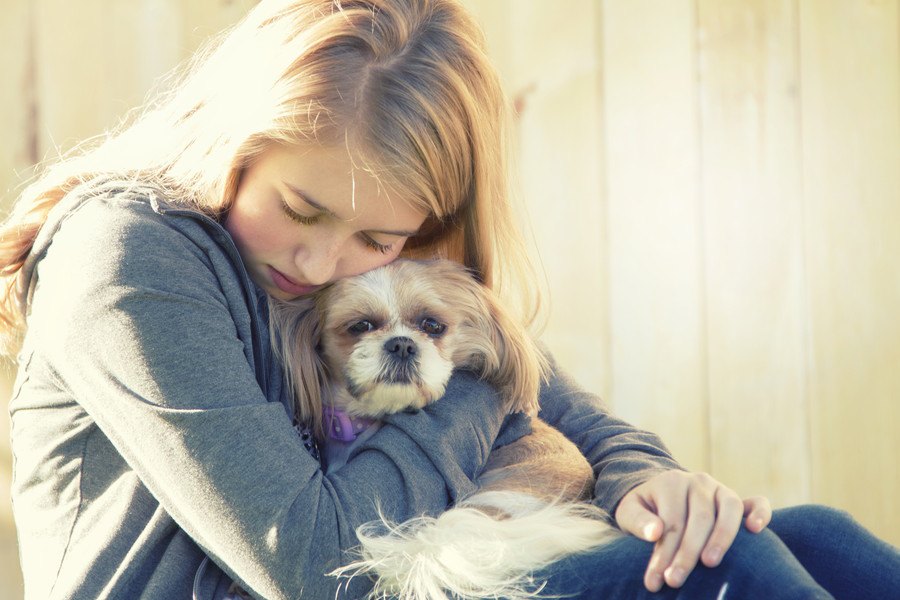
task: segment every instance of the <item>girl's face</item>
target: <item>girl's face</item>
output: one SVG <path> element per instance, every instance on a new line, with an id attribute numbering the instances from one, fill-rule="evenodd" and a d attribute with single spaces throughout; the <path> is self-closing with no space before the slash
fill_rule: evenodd
<path id="1" fill-rule="evenodd" d="M 285 301 L 312 293 L 321 286 L 345 277 L 356 275 L 391 262 L 398 255 L 407 239 L 418 231 L 427 215 L 399 198 L 389 196 L 372 175 L 353 166 L 345 147 L 303 146 L 274 146 L 263 153 L 243 173 L 233 204 L 223 224 L 234 240 L 251 278 L 270 295 Z"/>

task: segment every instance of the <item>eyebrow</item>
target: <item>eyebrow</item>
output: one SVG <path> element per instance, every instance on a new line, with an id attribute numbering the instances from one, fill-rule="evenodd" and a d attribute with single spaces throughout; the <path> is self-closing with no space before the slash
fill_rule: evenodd
<path id="1" fill-rule="evenodd" d="M 296 196 L 315 209 L 332 217 L 340 221 L 348 221 L 338 217 L 334 212 L 312 198 L 304 191 L 285 181 L 281 182 Z M 418 229 L 416 230 L 369 230 L 373 233 L 403 237 L 412 237 L 418 234 Z"/>

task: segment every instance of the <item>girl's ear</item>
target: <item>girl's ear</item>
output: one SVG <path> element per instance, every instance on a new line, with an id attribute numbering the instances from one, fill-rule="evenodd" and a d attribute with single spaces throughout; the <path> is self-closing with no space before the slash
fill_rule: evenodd
<path id="1" fill-rule="evenodd" d="M 286 385 L 292 390 L 295 401 L 296 417 L 301 423 L 311 428 L 315 435 L 321 438 L 324 432 L 322 421 L 322 405 L 329 400 L 326 396 L 330 392 L 327 369 L 318 349 L 321 341 L 321 319 L 315 303 L 312 299 L 303 299 L 290 302 L 286 302 L 270 299 L 270 327 L 273 346 L 284 367 Z"/>

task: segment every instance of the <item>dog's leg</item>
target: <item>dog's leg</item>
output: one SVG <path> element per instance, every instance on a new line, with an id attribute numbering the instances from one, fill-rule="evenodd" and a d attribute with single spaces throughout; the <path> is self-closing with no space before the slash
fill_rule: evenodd
<path id="1" fill-rule="evenodd" d="M 483 472 L 476 481 L 480 492 L 493 491 L 521 492 L 549 502 L 576 502 L 590 500 L 595 482 L 590 465 L 575 445 L 558 431 L 538 419 L 533 419 L 531 433 L 508 445 L 492 451 Z"/>

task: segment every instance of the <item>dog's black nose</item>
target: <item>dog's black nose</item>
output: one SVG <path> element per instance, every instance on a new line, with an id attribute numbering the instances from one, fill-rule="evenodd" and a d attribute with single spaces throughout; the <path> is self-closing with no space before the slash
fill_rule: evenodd
<path id="1" fill-rule="evenodd" d="M 416 346 L 412 339 L 405 337 L 392 337 L 384 345 L 385 351 L 394 358 L 400 360 L 405 360 L 414 355 L 417 350 Z"/>

